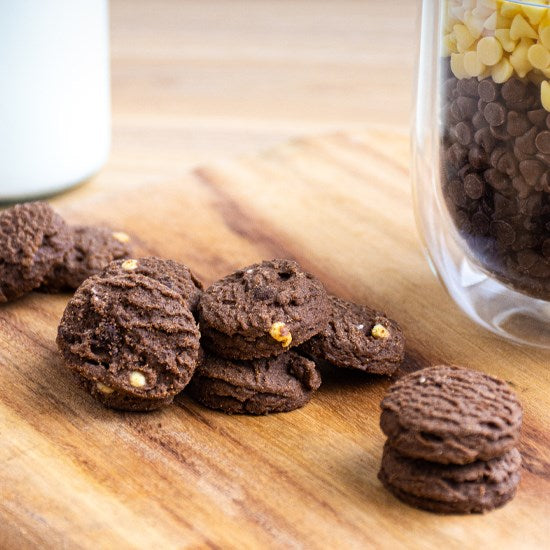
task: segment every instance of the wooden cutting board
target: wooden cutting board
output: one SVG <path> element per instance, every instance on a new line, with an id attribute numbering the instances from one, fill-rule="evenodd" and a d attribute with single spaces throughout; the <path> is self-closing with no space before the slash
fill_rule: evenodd
<path id="1" fill-rule="evenodd" d="M 415 231 L 408 177 L 408 141 L 405 135 L 375 131 L 356 135 L 336 135 L 293 142 L 262 155 L 209 165 L 178 181 L 132 186 L 102 179 L 101 195 L 83 187 L 51 202 L 72 222 L 105 222 L 141 237 L 146 252 L 185 261 L 208 283 L 238 267 L 266 258 L 291 257 L 316 274 L 332 293 L 383 309 L 402 324 L 409 342 L 405 371 L 441 362 L 462 363 L 508 380 L 518 392 L 526 409 L 523 436 L 524 475 L 518 495 L 507 507 L 482 517 L 437 516 L 405 506 L 388 494 L 376 479 L 384 439 L 378 427 L 380 401 L 389 381 L 345 372 L 333 372 L 309 405 L 295 412 L 264 417 L 232 417 L 200 407 L 184 396 L 166 410 L 145 415 L 107 411 L 78 389 L 63 368 L 55 346 L 56 327 L 69 297 L 34 294 L 0 308 L 0 440 L 0 548 L 442 548 L 541 548 L 550 544 L 550 354 L 511 345 L 478 328 L 460 312 L 428 269 Z"/>

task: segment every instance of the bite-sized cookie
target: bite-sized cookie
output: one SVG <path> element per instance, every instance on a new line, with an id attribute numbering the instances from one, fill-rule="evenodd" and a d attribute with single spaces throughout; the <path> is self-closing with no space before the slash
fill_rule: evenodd
<path id="1" fill-rule="evenodd" d="M 513 498 L 520 480 L 521 460 L 520 453 L 515 448 L 498 457 L 485 461 L 478 461 L 464 465 L 448 465 L 407 458 L 403 456 L 386 444 L 383 455 L 381 469 L 378 476 L 383 485 L 399 499 L 412 506 L 438 513 L 482 513 L 500 507 Z"/>
<path id="2" fill-rule="evenodd" d="M 112 261 L 117 259 L 130 257 L 132 250 L 131 237 L 123 232 L 114 231 L 106 227 L 86 226 L 69 227 L 74 245 L 65 254 L 62 262 L 54 267 L 52 271 L 46 276 L 40 289 L 46 292 L 59 292 L 65 290 L 74 290 L 87 278 L 98 273 Z"/>
<path id="3" fill-rule="evenodd" d="M 139 398 L 162 399 L 175 395 L 186 386 L 196 367 L 199 345 L 199 333 L 197 325 L 189 309 L 179 293 L 156 280 L 141 274 L 129 272 L 118 275 L 104 273 L 90 277 L 79 287 L 67 306 L 58 329 L 57 343 L 68 367 L 90 381 L 101 384 L 107 388 Z"/>
<path id="4" fill-rule="evenodd" d="M 515 394 L 505 382 L 479 372 L 459 367 L 441 365 L 420 370 L 405 376 L 392 385 L 381 404 L 382 412 L 380 422 L 382 430 L 388 437 L 388 443 L 403 455 L 441 463 L 465 464 L 479 460 L 487 460 L 498 456 L 512 449 L 518 443 L 522 420 L 522 408 Z"/>
<path id="5" fill-rule="evenodd" d="M 112 262 L 105 271 L 106 275 L 132 272 L 150 277 L 179 293 L 185 301 L 193 313 L 196 311 L 203 288 L 202 284 L 195 276 L 188 267 L 175 261 L 154 257 L 145 257 L 143 258 Z"/>
<path id="6" fill-rule="evenodd" d="M 159 409 L 172 403 L 174 396 L 172 395 L 162 398 L 144 398 L 114 390 L 100 382 L 95 382 L 87 379 L 75 373 L 79 385 L 94 398 L 106 407 L 119 410 L 134 412 L 147 412 Z"/>
<path id="7" fill-rule="evenodd" d="M 405 341 L 404 336 L 398 324 L 387 317 L 382 313 L 375 311 L 366 306 L 348 302 L 334 296 L 330 296 L 332 309 L 327 327 L 320 333 L 303 344 L 300 349 L 316 360 L 324 360 L 338 367 L 357 369 L 370 373 L 392 375 L 404 359 Z"/>
<path id="8" fill-rule="evenodd" d="M 0 302 L 6 302 L 21 296 L 39 287 L 47 273 L 51 271 L 54 265 L 62 262 L 65 252 L 73 245 L 68 226 L 60 216 L 45 202 L 30 202 L 13 206 L 0 213 Z"/>
<path id="9" fill-rule="evenodd" d="M 290 411 L 304 406 L 321 384 L 320 374 L 313 362 L 292 351 L 274 357 L 243 361 L 223 359 L 207 353 L 202 353 L 198 368 L 188 387 L 190 394 L 201 403 L 209 408 L 218 409 L 230 414 L 250 414 L 261 415 L 272 413 Z"/>
<path id="10" fill-rule="evenodd" d="M 321 283 L 309 273 L 304 272 L 296 262 L 289 260 L 277 259 L 249 266 L 218 281 L 204 292 L 199 303 L 199 315 L 204 345 L 218 355 L 229 358 L 250 359 L 278 355 L 302 343 L 326 328 L 330 306 L 328 297 Z"/>

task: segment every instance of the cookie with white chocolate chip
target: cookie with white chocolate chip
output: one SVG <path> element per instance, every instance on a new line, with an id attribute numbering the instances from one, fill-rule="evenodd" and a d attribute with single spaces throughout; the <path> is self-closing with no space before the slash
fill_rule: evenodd
<path id="1" fill-rule="evenodd" d="M 56 264 L 43 280 L 40 290 L 46 292 L 60 292 L 66 290 L 74 290 L 86 279 L 102 270 L 112 261 L 130 256 L 133 249 L 130 236 L 123 232 L 114 231 L 110 228 L 98 226 L 75 226 L 70 228 L 70 234 L 73 244 L 71 248 L 66 252 L 62 262 Z"/>
<path id="2" fill-rule="evenodd" d="M 251 359 L 278 355 L 304 342 L 325 328 L 330 310 L 330 303 L 323 285 L 312 275 L 303 271 L 297 263 L 291 260 L 275 259 L 246 267 L 216 282 L 202 294 L 199 304 L 199 315 L 203 345 L 218 356 L 234 359 Z"/>
<path id="3" fill-rule="evenodd" d="M 107 405 L 122 408 L 119 397 L 170 402 L 170 398 L 183 389 L 189 381 L 196 367 L 199 345 L 199 334 L 198 327 L 185 301 L 177 291 L 150 277 L 131 271 L 118 274 L 112 274 L 105 271 L 89 278 L 79 287 L 67 306 L 58 329 L 57 343 L 67 367 L 94 385 L 88 388 L 91 394 Z"/>
<path id="4" fill-rule="evenodd" d="M 115 275 L 127 272 L 132 272 L 150 277 L 160 282 L 166 286 L 179 293 L 190 309 L 192 313 L 196 312 L 199 300 L 203 290 L 203 286 L 199 279 L 195 276 L 187 266 L 176 261 L 154 257 L 143 257 L 145 258 L 121 260 L 111 263 L 105 270 L 105 275 Z"/>
<path id="5" fill-rule="evenodd" d="M 334 296 L 330 296 L 332 309 L 327 327 L 320 333 L 302 345 L 300 349 L 315 360 L 324 360 L 337 367 L 355 369 L 371 373 L 389 375 L 393 374 L 404 359 L 405 343 L 405 338 L 398 324 L 381 313 L 368 307 L 343 300 Z"/>

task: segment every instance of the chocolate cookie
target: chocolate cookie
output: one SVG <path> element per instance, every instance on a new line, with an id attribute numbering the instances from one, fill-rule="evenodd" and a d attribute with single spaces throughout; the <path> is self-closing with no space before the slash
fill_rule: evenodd
<path id="1" fill-rule="evenodd" d="M 380 422 L 382 430 L 388 437 L 388 443 L 403 455 L 441 463 L 465 464 L 479 460 L 488 460 L 509 451 L 518 443 L 522 419 L 522 409 L 515 394 L 506 383 L 482 373 L 463 368 L 443 365 L 421 370 L 403 377 L 391 387 L 381 404 L 382 412 Z"/>
<path id="2" fill-rule="evenodd" d="M 338 367 L 358 369 L 370 373 L 392 375 L 404 359 L 405 340 L 401 330 L 397 323 L 389 319 L 382 313 L 372 310 L 366 306 L 348 302 L 334 296 L 330 296 L 332 308 L 327 327 L 320 333 L 303 344 L 300 349 L 316 360 L 322 359 Z"/>
<path id="3" fill-rule="evenodd" d="M 218 355 L 229 358 L 248 359 L 278 355 L 302 343 L 321 331 L 326 327 L 330 310 L 330 302 L 322 284 L 310 274 L 303 271 L 295 261 L 277 259 L 249 266 L 230 275 L 215 283 L 203 293 L 199 305 L 199 315 L 204 345 Z"/>
<path id="4" fill-rule="evenodd" d="M 270 413 L 290 411 L 304 406 L 310 399 L 314 391 L 318 389 L 321 383 L 320 375 L 313 362 L 292 351 L 275 357 L 243 361 L 232 361 L 204 353 L 194 376 L 188 387 L 191 395 L 201 403 L 209 408 L 218 409 L 230 414 L 250 414 L 261 415 Z"/>
<path id="5" fill-rule="evenodd" d="M 75 373 L 79 385 L 89 394 L 106 407 L 119 410 L 134 412 L 147 412 L 159 409 L 172 403 L 174 396 L 172 395 L 162 398 L 145 398 L 139 397 L 119 391 L 114 390 L 110 387 L 98 382 L 91 381 Z"/>
<path id="6" fill-rule="evenodd" d="M 0 213 L 0 302 L 6 302 L 21 296 L 39 287 L 47 273 L 51 271 L 54 266 L 62 261 L 65 253 L 72 245 L 69 229 L 63 219 L 45 202 L 30 202 L 13 206 Z"/>
<path id="7" fill-rule="evenodd" d="M 383 455 L 381 469 L 378 476 L 383 485 L 399 499 L 412 506 L 438 513 L 481 513 L 500 507 L 513 498 L 520 480 L 521 458 L 520 453 L 515 448 L 500 456 L 487 461 L 478 461 L 465 465 L 450 465 L 438 464 L 416 459 L 406 458 L 386 444 Z"/>
<path id="8" fill-rule="evenodd" d="M 132 272 L 152 278 L 160 282 L 178 293 L 184 300 L 193 313 L 196 311 L 203 288 L 202 284 L 186 266 L 180 263 L 170 260 L 153 257 L 138 258 L 125 261 L 112 262 L 105 271 L 105 275 L 115 275 L 128 272 Z"/>
<path id="9" fill-rule="evenodd" d="M 70 227 L 73 245 L 65 254 L 62 263 L 56 265 L 50 273 L 46 276 L 40 289 L 47 292 L 59 292 L 65 290 L 74 290 L 86 279 L 102 270 L 113 260 L 127 257 L 131 255 L 132 251 L 131 239 L 126 233 L 114 231 L 106 227 L 86 226 Z"/>
<path id="10" fill-rule="evenodd" d="M 108 388 L 137 398 L 164 399 L 174 395 L 185 387 L 195 370 L 199 346 L 199 334 L 197 325 L 189 309 L 179 293 L 156 280 L 138 273 L 127 272 L 119 275 L 101 273 L 87 279 L 78 289 L 67 305 L 58 329 L 57 343 L 68 367 L 91 382 L 100 383 Z"/>

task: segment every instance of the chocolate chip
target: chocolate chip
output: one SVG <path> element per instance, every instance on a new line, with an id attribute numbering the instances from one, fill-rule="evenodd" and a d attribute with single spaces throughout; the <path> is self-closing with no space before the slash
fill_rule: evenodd
<path id="1" fill-rule="evenodd" d="M 506 124 L 504 124 L 500 126 L 490 126 L 490 131 L 493 136 L 497 139 L 501 141 L 509 141 L 513 139 L 513 136 L 510 135 L 506 128 Z"/>
<path id="2" fill-rule="evenodd" d="M 477 79 L 460 79 L 456 85 L 456 88 L 459 94 L 476 98 L 479 96 L 478 91 L 478 86 Z"/>
<path id="3" fill-rule="evenodd" d="M 499 220 L 491 222 L 490 227 L 491 234 L 496 237 L 500 244 L 506 246 L 511 245 L 514 241 L 516 237 L 516 233 L 512 226 L 507 222 L 502 220 Z"/>
<path id="4" fill-rule="evenodd" d="M 482 212 L 476 212 L 472 217 L 472 224 L 474 232 L 481 235 L 488 234 L 490 226 L 490 221 L 488 217 Z"/>
<path id="5" fill-rule="evenodd" d="M 486 166 L 488 158 L 486 154 L 483 149 L 478 146 L 472 146 L 469 150 L 468 154 L 468 158 L 469 162 L 474 169 L 477 170 L 484 168 Z"/>
<path id="6" fill-rule="evenodd" d="M 535 144 L 535 140 L 537 135 L 537 130 L 534 126 L 523 136 L 516 138 L 515 142 L 515 146 L 521 151 L 529 155 L 535 155 L 538 151 Z"/>
<path id="7" fill-rule="evenodd" d="M 526 182 L 533 187 L 536 185 L 544 172 L 544 165 L 540 162 L 536 160 L 524 160 L 519 163 L 519 169 Z"/>
<path id="8" fill-rule="evenodd" d="M 466 148 L 455 142 L 447 151 L 447 160 L 454 168 L 459 169 L 467 160 L 467 156 L 468 152 Z"/>
<path id="9" fill-rule="evenodd" d="M 519 113 L 515 111 L 510 111 L 507 116 L 507 120 L 506 129 L 511 136 L 518 137 L 524 134 L 533 126 L 526 115 Z"/>
<path id="10" fill-rule="evenodd" d="M 487 103 L 495 101 L 498 96 L 497 87 L 495 83 L 490 78 L 481 80 L 478 85 L 478 94 L 481 99 Z"/>
<path id="11" fill-rule="evenodd" d="M 471 119 L 475 113 L 477 109 L 477 101 L 473 98 L 461 96 L 454 100 L 462 116 L 461 121 L 467 118 Z"/>
<path id="12" fill-rule="evenodd" d="M 546 171 L 541 177 L 539 181 L 539 183 L 540 191 L 544 191 L 546 193 L 550 193 L 550 172 Z"/>
<path id="13" fill-rule="evenodd" d="M 550 258 L 550 238 L 548 238 L 544 240 L 542 244 L 542 253 L 546 258 Z"/>
<path id="14" fill-rule="evenodd" d="M 540 256 L 532 250 L 521 250 L 517 255 L 518 264 L 524 269 L 528 269 L 533 266 L 536 262 L 540 260 Z"/>
<path id="15" fill-rule="evenodd" d="M 512 78 L 502 85 L 501 94 L 506 102 L 517 102 L 522 100 L 526 97 L 527 91 L 527 84 L 516 78 Z"/>
<path id="16" fill-rule="evenodd" d="M 462 121 L 457 124 L 454 129 L 457 142 L 463 145 L 466 146 L 471 142 L 473 138 L 473 134 L 471 126 L 467 123 Z"/>
<path id="17" fill-rule="evenodd" d="M 505 152 L 498 160 L 496 166 L 499 171 L 506 174 L 510 177 L 516 176 L 518 172 L 518 163 L 512 152 Z"/>
<path id="18" fill-rule="evenodd" d="M 536 109 L 538 110 L 527 111 L 527 116 L 530 122 L 538 127 L 542 127 L 546 125 L 546 119 L 548 112 L 544 109 Z"/>
<path id="19" fill-rule="evenodd" d="M 484 178 L 494 189 L 499 190 L 505 190 L 508 186 L 509 178 L 508 178 L 496 169 L 492 168 L 484 171 Z"/>
<path id="20" fill-rule="evenodd" d="M 500 126 L 505 122 L 506 118 L 506 111 L 504 107 L 499 103 L 495 102 L 491 102 L 486 105 L 483 111 L 484 116 L 488 123 L 492 126 Z"/>
<path id="21" fill-rule="evenodd" d="M 475 130 L 486 127 L 488 125 L 482 112 L 477 111 L 472 118 L 472 124 Z"/>
<path id="22" fill-rule="evenodd" d="M 474 173 L 470 173 L 465 177 L 464 182 L 464 191 L 468 197 L 475 200 L 480 198 L 484 194 L 485 186 L 483 179 L 478 175 Z"/>
<path id="23" fill-rule="evenodd" d="M 485 127 L 475 132 L 474 137 L 474 141 L 484 149 L 488 153 L 492 152 L 496 144 L 495 138 L 491 133 L 489 127 Z"/>
<path id="24" fill-rule="evenodd" d="M 550 154 L 550 131 L 547 130 L 539 132 L 535 140 L 535 144 L 538 150 L 542 153 L 546 154 Z"/>

